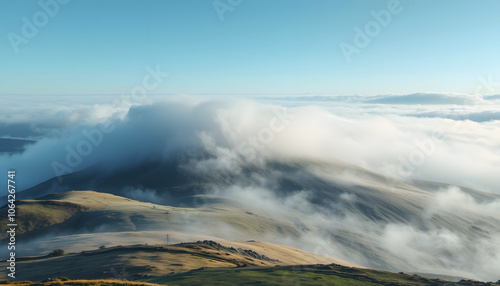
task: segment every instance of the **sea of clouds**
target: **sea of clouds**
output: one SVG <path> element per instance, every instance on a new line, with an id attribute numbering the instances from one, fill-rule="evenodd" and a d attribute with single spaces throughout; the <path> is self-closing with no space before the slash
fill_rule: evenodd
<path id="1" fill-rule="evenodd" d="M 481 98 L 474 96 L 451 94 L 414 94 L 370 97 L 308 96 L 237 98 L 190 96 L 151 96 L 140 104 L 117 102 L 113 96 L 43 96 L 0 97 L 0 138 L 13 138 L 34 140 L 22 153 L 0 155 L 0 170 L 16 169 L 18 190 L 29 188 L 51 178 L 92 167 L 110 171 L 160 158 L 184 157 L 184 167 L 201 174 L 211 171 L 236 174 L 246 167 L 265 167 L 268 162 L 320 161 L 333 163 L 343 161 L 398 180 L 409 181 L 417 179 L 446 183 L 453 186 L 438 191 L 423 211 L 428 215 L 429 229 L 423 230 L 414 226 L 395 223 L 383 224 L 360 220 L 354 216 L 340 216 L 334 211 L 319 208 L 309 202 L 307 190 L 283 198 L 265 188 L 272 175 L 251 186 L 236 185 L 216 191 L 271 214 L 284 215 L 291 209 L 300 211 L 310 227 L 324 230 L 323 235 L 314 232 L 286 241 L 281 237 L 269 237 L 268 241 L 281 242 L 311 251 L 325 253 L 367 266 L 381 266 L 363 255 L 364 248 L 353 252 L 327 234 L 345 231 L 367 238 L 366 245 L 390 255 L 404 269 L 464 276 L 486 280 L 500 279 L 495 273 L 500 266 L 499 246 L 500 235 L 494 227 L 482 237 L 466 237 L 465 232 L 432 227 L 432 216 L 438 214 L 448 215 L 465 210 L 482 217 L 500 217 L 499 201 L 479 202 L 456 186 L 470 187 L 481 191 L 499 194 L 498 179 L 500 172 L 500 101 L 497 97 Z M 154 201 L 156 196 L 155 190 L 128 189 L 129 198 Z M 347 202 L 359 199 L 354 194 L 345 193 L 340 197 Z M 231 233 L 236 231 L 228 226 L 224 231 Z"/>
<path id="2" fill-rule="evenodd" d="M 0 138 L 23 138 L 37 141 L 20 154 L 0 154 L 0 170 L 17 169 L 20 177 L 19 187 L 23 189 L 64 173 L 80 170 L 97 164 L 111 168 L 160 156 L 168 157 L 172 154 L 201 148 L 215 155 L 212 164 L 218 163 L 221 168 L 238 168 L 238 164 L 251 162 L 255 163 L 267 159 L 306 158 L 328 160 L 342 160 L 397 179 L 421 179 L 459 185 L 499 194 L 497 176 L 500 172 L 500 123 L 498 119 L 500 100 L 493 98 L 487 100 L 470 95 L 437 95 L 435 104 L 427 98 L 424 104 L 414 104 L 415 95 L 378 97 L 270 97 L 254 99 L 207 98 L 191 96 L 152 96 L 140 104 L 117 104 L 114 96 L 32 96 L 0 97 Z M 452 104 L 444 104 L 447 97 Z M 457 98 L 464 103 L 457 105 Z M 91 145 L 81 141 L 90 141 Z"/>

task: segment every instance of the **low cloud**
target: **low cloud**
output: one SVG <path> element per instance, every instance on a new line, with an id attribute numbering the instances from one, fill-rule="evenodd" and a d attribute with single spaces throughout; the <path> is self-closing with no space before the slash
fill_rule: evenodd
<path id="1" fill-rule="evenodd" d="M 426 107 L 409 105 L 404 108 L 373 104 L 346 102 L 319 107 L 306 101 L 287 108 L 282 104 L 263 103 L 247 100 L 206 100 L 182 98 L 155 98 L 143 105 L 116 107 L 104 102 L 96 106 L 78 105 L 73 109 L 55 105 L 56 113 L 46 108 L 16 106 L 17 110 L 39 110 L 40 114 L 31 117 L 6 113 L 0 120 L 0 133 L 12 137 L 12 124 L 27 128 L 18 136 L 37 137 L 37 141 L 21 154 L 0 155 L 0 170 L 17 169 L 18 189 L 24 189 L 56 176 L 54 161 L 75 172 L 93 167 L 102 176 L 149 162 L 177 160 L 182 168 L 199 177 L 209 176 L 221 184 L 210 189 L 208 194 L 222 195 L 243 202 L 249 208 L 292 220 L 302 232 L 294 236 L 281 237 L 269 234 L 266 239 L 314 251 L 321 247 L 331 249 L 332 255 L 367 266 L 389 268 L 399 265 L 407 271 L 436 272 L 490 280 L 497 279 L 495 270 L 499 268 L 499 201 L 487 201 L 488 196 L 476 197 L 455 186 L 417 197 L 421 213 L 398 213 L 398 209 L 385 209 L 401 216 L 414 216 L 416 221 L 405 224 L 387 220 L 387 216 L 376 213 L 380 206 L 367 195 L 377 195 L 395 205 L 413 199 L 414 189 L 393 189 L 394 193 L 406 191 L 407 195 L 402 199 L 379 186 L 383 184 L 376 175 L 359 168 L 351 172 L 346 164 L 360 166 L 373 172 L 409 182 L 420 179 L 468 187 L 499 194 L 498 177 L 500 170 L 500 126 L 497 121 L 478 122 L 440 118 L 415 117 L 407 114 L 416 112 L 429 112 L 436 107 L 430 104 Z M 328 201 L 318 198 L 318 192 L 336 190 L 297 188 L 288 193 L 279 193 L 281 171 L 270 165 L 280 163 L 287 166 L 298 162 L 311 162 L 333 166 L 328 172 L 336 174 L 339 184 L 355 185 L 357 192 L 342 189 Z M 117 191 L 139 200 L 162 202 L 165 198 L 154 189 L 131 186 Z M 234 238 L 242 232 L 222 222 L 220 232 Z M 106 133 L 98 123 L 107 119 L 112 127 Z M 449 217 L 460 211 L 463 222 Z M 47 120 L 42 129 L 38 123 L 40 118 Z M 455 224 L 444 227 L 450 220 Z"/>
<path id="2" fill-rule="evenodd" d="M 430 207 L 430 213 L 437 213 L 445 211 L 449 212 L 471 210 L 488 215 L 500 216 L 500 198 L 496 198 L 482 197 L 480 200 L 476 199 L 471 195 L 463 191 L 458 186 L 450 186 L 447 188 L 441 188 L 436 194 L 434 203 Z"/>
<path id="3" fill-rule="evenodd" d="M 67 113 L 54 117 L 53 112 L 40 112 L 39 116 L 50 122 L 46 131 L 36 133 L 37 127 L 24 132 L 39 136 L 46 134 L 22 154 L 2 157 L 1 169 L 17 168 L 27 175 L 20 181 L 21 187 L 27 187 L 55 176 L 52 163 L 59 162 L 74 172 L 94 165 L 101 165 L 112 169 L 153 158 L 167 158 L 175 154 L 203 151 L 214 155 L 211 159 L 199 164 L 211 169 L 208 164 L 218 164 L 215 168 L 238 169 L 241 164 L 262 164 L 269 159 L 279 160 L 302 159 L 342 160 L 399 179 L 424 179 L 471 187 L 498 193 L 496 176 L 500 171 L 500 127 L 497 123 L 460 121 L 444 118 L 418 118 L 397 114 L 382 114 L 367 107 L 348 117 L 343 108 L 350 112 L 356 109 L 342 106 L 337 109 L 312 106 L 299 106 L 290 108 L 241 100 L 203 100 L 188 98 L 164 100 L 158 98 L 143 106 L 131 106 L 125 111 L 121 108 L 114 110 L 109 104 L 75 107 L 74 116 Z M 96 128 L 105 118 L 109 118 L 114 130 L 110 134 L 106 134 L 99 146 L 80 144 L 89 140 L 84 134 Z M 20 124 L 24 126 L 38 126 L 38 116 L 7 120 L 8 115 L 4 115 L 4 128 L 0 128 L 0 133 L 10 134 L 5 124 Z M 67 164 L 68 155 L 79 148 L 93 150 L 72 166 Z"/>
<path id="4" fill-rule="evenodd" d="M 495 281 L 499 279 L 497 270 L 500 265 L 500 214 L 497 201 L 493 202 L 478 203 L 472 197 L 454 186 L 441 190 L 425 204 L 423 220 L 417 223 L 382 222 L 368 219 L 346 205 L 356 199 L 354 194 L 341 193 L 337 201 L 329 201 L 329 207 L 322 207 L 312 202 L 317 195 L 314 190 L 304 190 L 284 195 L 278 195 L 275 191 L 261 186 L 243 187 L 233 186 L 219 192 L 218 194 L 235 199 L 247 208 L 265 213 L 276 219 L 287 218 L 295 222 L 297 226 L 304 225 L 300 235 L 285 237 L 270 233 L 256 238 L 304 249 L 314 253 L 325 254 L 368 267 L 397 271 L 431 273 L 478 279 L 486 281 Z M 225 225 L 225 234 L 238 233 L 234 226 Z M 477 226 L 466 221 L 453 225 L 464 218 L 478 221 Z M 443 219 L 440 215 L 454 217 L 459 219 Z M 478 232 L 469 229 L 472 225 Z M 488 224 L 496 225 L 492 229 Z M 234 238 L 227 235 L 228 240 Z"/>
<path id="5" fill-rule="evenodd" d="M 500 240 L 500 236 L 498 233 L 492 237 L 488 238 L 477 238 L 472 240 L 464 235 L 445 229 L 437 229 L 425 231 L 419 230 L 411 226 L 394 224 L 386 226 L 383 236 L 379 238 L 383 243 L 384 248 L 391 254 L 403 260 L 408 264 L 405 271 L 415 271 L 411 269 L 418 269 L 420 272 L 451 275 L 461 277 L 469 277 L 486 281 L 497 281 L 499 277 L 498 272 L 500 265 L 500 248 L 499 244 Z"/>

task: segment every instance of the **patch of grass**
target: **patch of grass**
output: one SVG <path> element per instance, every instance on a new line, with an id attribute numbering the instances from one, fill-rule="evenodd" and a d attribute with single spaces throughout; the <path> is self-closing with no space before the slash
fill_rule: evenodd
<path id="1" fill-rule="evenodd" d="M 19 221 L 18 226 L 17 233 L 20 234 L 27 232 L 32 231 L 63 222 L 78 212 L 86 209 L 80 205 L 67 202 L 49 201 L 20 201 L 17 206 L 18 216 L 17 220 Z M 7 229 L 7 217 L 6 214 L 0 220 L 0 239 L 7 237 L 5 232 Z M 7 209 L 5 206 L 0 210 L 1 213 L 6 213 Z"/>
<path id="2" fill-rule="evenodd" d="M 362 286 L 383 285 L 380 284 L 332 275 L 303 271 L 297 272 L 289 270 L 275 270 L 271 268 L 263 269 L 239 269 L 207 269 L 153 278 L 145 280 L 153 283 L 183 286 L 186 285 L 199 285 L 214 286 L 219 285 L 223 286 L 242 285 L 275 285 L 279 286 L 292 285 L 339 285 L 352 286 L 357 285 Z"/>
<path id="3" fill-rule="evenodd" d="M 171 286 L 204 285 L 208 286 L 259 285 L 274 286 L 297 285 L 320 286 L 318 285 L 367 286 L 377 285 L 400 286 L 449 286 L 453 285 L 476 286 L 498 286 L 500 285 L 473 281 L 469 281 L 457 283 L 435 279 L 424 278 L 417 275 L 411 275 L 366 269 L 352 268 L 333 264 L 331 265 L 310 265 L 263 267 L 204 268 L 177 274 L 145 278 L 140 281 L 98 280 L 71 280 L 61 281 L 62 277 L 53 281 L 39 282 L 32 285 L 42 286 L 48 286 L 52 285 L 63 286 L 152 286 L 167 285 Z M 0 282 L 4 284 L 13 284 L 21 286 L 29 286 L 33 282 Z"/>
<path id="4" fill-rule="evenodd" d="M 214 286 L 219 285 L 223 286 L 236 285 L 269 285 L 273 286 L 296 285 L 336 285 L 355 286 L 388 285 L 395 286 L 399 285 L 412 286 L 416 286 L 431 285 L 435 286 L 444 285 L 442 286 L 457 285 L 451 282 L 435 279 L 424 278 L 417 275 L 411 275 L 366 269 L 352 268 L 333 264 L 331 265 L 310 265 L 267 267 L 212 268 L 207 268 L 190 271 L 182 273 L 156 277 L 145 278 L 143 281 L 160 284 L 167 284 L 173 286 L 201 285 Z M 493 285 L 488 283 L 476 282 L 472 282 L 464 285 Z"/>
<path id="5" fill-rule="evenodd" d="M 125 286 L 129 285 L 134 286 L 160 286 L 157 284 L 155 284 L 143 282 L 126 281 L 114 280 L 63 280 L 57 279 L 53 281 L 41 282 L 34 283 L 30 281 L 22 281 L 16 282 L 5 280 L 7 281 L 0 281 L 0 285 L 7 284 L 11 285 L 26 286 L 30 285 L 45 286 L 53 286 L 51 285 L 58 286 Z"/>
<path id="6" fill-rule="evenodd" d="M 142 282 L 124 281 L 118 280 L 72 280 L 64 282 L 64 285 L 79 286 L 121 286 L 125 285 L 144 286 L 160 286 L 157 284 Z"/>

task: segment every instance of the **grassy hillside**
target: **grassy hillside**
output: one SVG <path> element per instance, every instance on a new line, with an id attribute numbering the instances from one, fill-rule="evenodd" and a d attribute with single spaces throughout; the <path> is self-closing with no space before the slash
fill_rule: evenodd
<path id="1" fill-rule="evenodd" d="M 484 279 L 498 279 L 495 267 L 500 229 L 500 214 L 491 202 L 500 197 L 467 189 L 461 194 L 442 194 L 444 185 L 430 182 L 424 183 L 400 182 L 348 164 L 321 164 L 317 162 L 297 162 L 293 163 L 278 163 L 261 168 L 248 169 L 224 180 L 211 173 L 196 176 L 174 165 L 149 167 L 145 169 L 97 177 L 89 170 L 66 175 L 65 184 L 79 186 L 96 182 L 99 192 L 78 191 L 49 195 L 36 200 L 21 202 L 19 214 L 23 221 L 18 233 L 19 240 L 28 243 L 20 251 L 33 251 L 33 255 L 45 254 L 56 248 L 66 248 L 70 251 L 93 249 L 103 244 L 107 246 L 140 243 L 162 243 L 166 233 L 207 236 L 211 239 L 236 240 L 258 240 L 284 244 L 345 259 L 367 267 L 392 271 L 427 272 Z M 124 186 L 132 187 L 132 193 L 123 192 L 128 198 L 102 192 L 120 192 Z M 0 221 L 0 237 L 5 237 L 4 222 Z M 260 183 L 257 178 L 264 178 L 271 173 L 273 178 Z M 47 191 L 52 189 L 40 186 L 30 191 Z M 149 196 L 154 203 L 139 201 Z"/>
<path id="2" fill-rule="evenodd" d="M 125 286 L 129 285 L 140 286 L 157 286 L 160 284 L 155 284 L 143 282 L 124 281 L 118 280 L 71 280 L 64 278 L 60 279 L 55 279 L 48 281 L 41 282 L 21 281 L 15 282 L 11 282 L 7 280 L 3 281 L 0 281 L 0 284 L 14 285 L 23 286 L 31 286 L 29 285 L 38 286 L 59 286 L 63 285 L 74 286 L 121 286 L 121 285 Z"/>
<path id="3" fill-rule="evenodd" d="M 413 286 L 492 286 L 499 286 L 496 284 L 465 280 L 458 282 L 451 282 L 438 279 L 431 279 L 413 275 L 347 267 L 333 264 L 329 265 L 306 265 L 263 267 L 213 268 L 203 268 L 177 274 L 172 274 L 154 277 L 143 278 L 138 281 L 120 280 L 113 279 L 109 280 L 70 280 L 66 278 L 53 279 L 42 282 L 9 282 L 5 280 L 5 284 L 25 286 L 31 285 L 44 286 L 59 286 L 63 285 L 74 286 L 118 286 L 123 285 L 154 286 L 158 285 L 183 286 L 201 285 L 209 286 L 257 285 L 276 286 L 299 285 L 321 286 L 325 285 L 334 286 L 361 286 L 384 285 L 394 286 L 398 285 Z"/>
<path id="4" fill-rule="evenodd" d="M 305 263 L 344 263 L 348 265 L 354 265 L 331 257 L 313 254 L 293 248 L 269 243 L 257 242 L 231 242 L 225 241 L 217 242 L 205 240 L 192 243 L 184 243 L 173 245 L 137 245 L 110 247 L 78 253 L 71 253 L 63 256 L 53 257 L 49 255 L 43 256 L 18 258 L 17 265 L 19 274 L 18 279 L 25 280 L 40 281 L 49 278 L 64 276 L 73 279 L 98 279 L 121 278 L 131 280 L 151 276 L 161 276 L 167 274 L 181 273 L 201 268 L 209 268 L 259 266 L 293 265 Z M 6 278 L 6 267 L 0 267 L 0 278 Z M 1 261 L 0 266 L 6 264 Z"/>
<path id="5" fill-rule="evenodd" d="M 39 230 L 65 221 L 77 213 L 86 210 L 85 206 L 67 202 L 51 201 L 22 201 L 16 205 L 18 214 L 17 215 L 18 233 L 20 234 Z M 3 215 L 0 221 L 0 240 L 7 236 L 6 230 L 8 229 L 7 224 L 7 216 Z M 6 212 L 6 206 L 0 210 L 1 214 Z"/>
<path id="6" fill-rule="evenodd" d="M 431 279 L 413 275 L 402 274 L 364 269 L 344 267 L 339 265 L 331 264 L 333 265 L 312 265 L 280 266 L 271 268 L 259 267 L 255 267 L 223 269 L 200 269 L 184 273 L 143 279 L 145 281 L 154 283 L 180 286 L 195 285 L 217 286 L 218 285 L 265 285 L 274 286 L 297 285 L 335 285 L 344 286 L 393 285 L 419 286 L 428 285 L 438 286 L 467 285 L 496 285 L 494 284 L 471 281 L 456 282 L 452 282 L 436 279 Z"/>
<path id="7" fill-rule="evenodd" d="M 66 233 L 74 234 L 117 231 L 121 232 L 126 231 L 164 230 L 185 232 L 190 231 L 199 231 L 201 226 L 210 229 L 216 229 L 219 225 L 224 224 L 241 230 L 240 237 L 232 238 L 245 240 L 260 235 L 283 235 L 293 237 L 299 236 L 303 232 L 295 223 L 284 218 L 272 217 L 256 211 L 250 212 L 233 200 L 206 196 L 202 199 L 206 202 L 214 201 L 214 203 L 208 203 L 197 208 L 186 207 L 182 208 L 138 201 L 110 194 L 91 191 L 72 191 L 48 195 L 36 200 L 24 200 L 18 202 L 18 215 L 17 219 L 19 224 L 17 235 L 26 241 L 42 236 Z M 0 223 L 0 239 L 4 239 L 6 235 L 7 216 L 2 216 Z M 5 213 L 7 209 L 5 205 L 0 211 Z"/>

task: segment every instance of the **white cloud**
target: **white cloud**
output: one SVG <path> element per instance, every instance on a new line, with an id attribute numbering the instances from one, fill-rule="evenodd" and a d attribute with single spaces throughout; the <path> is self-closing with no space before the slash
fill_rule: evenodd
<path id="1" fill-rule="evenodd" d="M 24 188 L 51 178 L 55 175 L 51 165 L 55 161 L 66 164 L 69 148 L 76 149 L 82 141 L 89 140 L 81 131 L 92 129 L 94 125 L 106 118 L 113 118 L 113 131 L 103 135 L 102 142 L 70 169 L 77 171 L 91 166 L 112 170 L 152 160 L 165 160 L 175 157 L 184 158 L 183 166 L 202 175 L 207 173 L 238 174 L 247 166 L 257 166 L 267 170 L 266 176 L 251 177 L 253 184 L 242 186 L 236 185 L 223 192 L 252 206 L 280 215 L 285 215 L 293 210 L 304 214 L 304 221 L 321 231 L 314 233 L 306 233 L 301 241 L 310 241 L 308 235 L 327 243 L 343 258 L 354 258 L 360 263 L 370 263 L 361 252 L 352 254 L 339 242 L 328 237 L 327 233 L 342 235 L 345 240 L 354 237 L 365 243 L 367 250 L 377 254 L 378 247 L 421 271 L 432 271 L 424 265 L 443 265 L 439 270 L 454 273 L 469 271 L 479 277 L 494 278 L 494 266 L 499 266 L 498 257 L 489 250 L 498 251 L 498 235 L 492 227 L 485 239 L 467 236 L 467 232 L 435 227 L 428 216 L 422 224 L 432 226 L 425 230 L 410 225 L 384 224 L 363 220 L 350 212 L 346 205 L 359 203 L 363 198 L 343 191 L 330 209 L 308 202 L 312 190 L 304 190 L 282 197 L 269 191 L 268 184 L 273 184 L 274 170 L 264 168 L 270 162 L 320 161 L 335 164 L 340 160 L 380 173 L 404 179 L 422 179 L 474 187 L 499 194 L 498 179 L 500 172 L 500 125 L 497 121 L 483 122 L 461 121 L 444 118 L 421 118 L 407 115 L 416 111 L 436 110 L 446 112 L 442 107 L 368 105 L 344 101 L 339 104 L 327 104 L 321 107 L 309 104 L 298 104 L 294 107 L 285 109 L 276 104 L 264 104 L 246 100 L 203 100 L 188 97 L 171 99 L 153 98 L 147 104 L 122 108 L 104 100 L 96 105 L 86 105 L 79 99 L 73 103 L 39 103 L 32 98 L 14 106 L 13 111 L 4 109 L 0 121 L 0 134 L 13 131 L 7 125 L 22 124 L 28 136 L 44 137 L 21 154 L 0 157 L 0 170 L 15 168 L 18 172 L 18 187 Z M 431 216 L 437 211 L 461 210 L 498 217 L 499 202 L 477 202 L 471 195 L 454 187 L 438 191 L 428 210 Z M 147 200 L 156 200 L 158 195 L 155 190 L 131 188 L 128 195 Z M 359 179 L 356 173 L 339 171 L 344 182 L 352 183 Z M 401 169 L 410 170 L 408 177 L 401 175 Z"/>
<path id="2" fill-rule="evenodd" d="M 51 135 L 32 146 L 22 155 L 2 158 L 3 168 L 33 165 L 40 171 L 31 170 L 35 175 L 33 182 L 53 177 L 50 164 L 55 160 L 63 161 L 67 153 L 66 146 L 75 147 L 84 138 L 81 133 L 82 129 L 90 128 L 107 117 L 115 118 L 116 131 L 106 136 L 104 143 L 85 159 L 80 168 L 102 163 L 106 165 L 122 162 L 121 157 L 154 156 L 156 152 L 163 156 L 177 148 L 201 146 L 214 155 L 213 162 L 231 169 L 252 159 L 252 163 L 262 164 L 264 159 L 306 159 L 341 160 L 402 179 L 401 169 L 410 170 L 410 177 L 478 188 L 490 192 L 500 193 L 496 178 L 500 170 L 500 123 L 462 121 L 440 118 L 417 118 L 398 114 L 394 108 L 375 110 L 369 106 L 343 103 L 340 107 L 301 106 L 285 109 L 294 116 L 276 115 L 279 106 L 263 104 L 241 100 L 204 100 L 183 97 L 167 100 L 153 98 L 149 104 L 144 106 L 132 106 L 126 117 L 123 113 L 125 109 L 114 107 L 103 98 L 98 105 L 86 105 L 75 99 L 78 104 L 73 107 L 69 104 L 58 105 L 54 100 L 49 103 L 43 103 L 37 108 L 37 102 L 19 104 L 10 112 L 6 110 L 3 116 L 4 127 L 0 126 L 0 133 L 5 134 L 9 124 L 21 124 L 26 127 L 26 132 L 36 136 Z M 20 110 L 37 110 L 29 116 Z"/>

